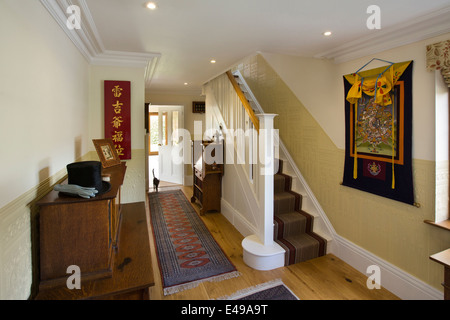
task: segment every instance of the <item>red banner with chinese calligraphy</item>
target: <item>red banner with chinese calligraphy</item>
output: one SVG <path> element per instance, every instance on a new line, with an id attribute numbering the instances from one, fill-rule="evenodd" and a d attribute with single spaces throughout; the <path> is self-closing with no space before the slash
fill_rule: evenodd
<path id="1" fill-rule="evenodd" d="M 109 81 L 104 81 L 105 125 L 105 138 L 109 138 L 113 141 L 118 154 L 121 160 L 131 159 L 131 85 L 130 81 Z"/>

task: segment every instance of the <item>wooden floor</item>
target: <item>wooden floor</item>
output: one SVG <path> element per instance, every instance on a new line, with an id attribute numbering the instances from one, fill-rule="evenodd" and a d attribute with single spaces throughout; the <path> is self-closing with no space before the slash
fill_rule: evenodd
<path id="1" fill-rule="evenodd" d="M 240 273 L 241 276 L 219 282 L 202 282 L 198 287 L 167 296 L 163 295 L 161 281 L 154 244 L 152 232 L 150 234 L 153 267 L 156 285 L 150 289 L 150 300 L 204 300 L 215 299 L 230 295 L 241 290 L 276 279 L 281 279 L 288 288 L 302 300 L 395 300 L 399 298 L 383 288 L 371 290 L 366 287 L 367 276 L 359 272 L 335 256 L 330 254 L 316 259 L 269 271 L 258 271 L 247 266 L 243 260 L 243 252 L 241 244 L 243 237 L 228 221 L 221 213 L 208 213 L 201 217 L 211 233 Z M 192 187 L 182 187 L 183 191 L 189 200 L 192 195 Z M 199 211 L 198 205 L 194 204 L 194 208 Z"/>

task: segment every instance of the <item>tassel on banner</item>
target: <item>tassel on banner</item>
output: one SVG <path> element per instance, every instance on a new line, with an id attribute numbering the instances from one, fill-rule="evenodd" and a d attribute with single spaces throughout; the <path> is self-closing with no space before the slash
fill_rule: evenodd
<path id="1" fill-rule="evenodd" d="M 392 121 L 391 119 L 392 125 L 392 189 L 395 189 L 395 133 L 394 114 L 394 107 L 392 107 Z"/>
<path id="2" fill-rule="evenodd" d="M 358 105 L 359 104 L 355 103 L 355 124 L 354 141 L 355 141 L 354 146 L 354 167 L 353 178 L 356 180 L 358 177 L 358 171 L 357 154 L 357 145 L 356 141 L 357 131 L 358 121 L 357 123 L 358 113 Z"/>

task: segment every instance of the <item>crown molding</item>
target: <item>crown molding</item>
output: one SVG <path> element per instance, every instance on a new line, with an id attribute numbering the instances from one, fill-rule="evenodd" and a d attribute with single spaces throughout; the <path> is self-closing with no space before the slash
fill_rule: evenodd
<path id="1" fill-rule="evenodd" d="M 201 89 L 197 90 L 174 90 L 176 91 L 170 90 L 161 90 L 149 88 L 147 86 L 146 93 L 150 95 L 161 95 L 182 96 L 194 96 L 203 97 L 204 95 Z"/>
<path id="2" fill-rule="evenodd" d="M 88 62 L 93 65 L 116 66 L 133 67 L 140 67 L 145 68 L 145 78 L 146 86 L 150 84 L 158 62 L 161 55 L 157 53 L 129 52 L 116 51 L 106 50 L 96 27 L 93 18 L 85 0 L 40 0 L 41 4 L 43 5 Z M 79 7 L 81 12 L 81 28 L 70 30 L 66 25 L 68 17 L 66 10 L 70 5 L 75 5 Z"/>
<path id="3" fill-rule="evenodd" d="M 317 58 L 334 60 L 335 63 L 341 63 L 366 56 L 409 44 L 441 35 L 450 32 L 450 21 L 449 17 L 450 11 L 450 5 L 440 10 L 417 18 L 401 25 L 389 28 L 383 28 L 379 30 L 375 30 L 372 35 L 352 41 L 328 51 L 317 54 L 313 57 Z"/>

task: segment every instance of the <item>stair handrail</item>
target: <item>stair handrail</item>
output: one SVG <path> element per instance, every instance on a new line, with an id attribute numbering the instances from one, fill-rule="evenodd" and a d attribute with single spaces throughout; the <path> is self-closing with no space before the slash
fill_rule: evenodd
<path id="1" fill-rule="evenodd" d="M 255 114 L 249 102 L 240 88 L 231 71 L 227 71 L 226 73 L 239 98 L 245 109 L 250 119 L 251 120 L 256 131 L 259 133 L 259 130 L 260 126 L 258 117 Z"/>

